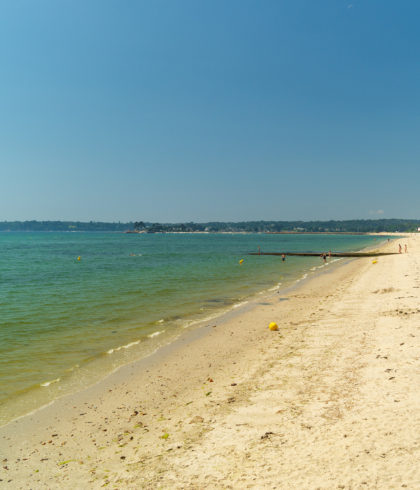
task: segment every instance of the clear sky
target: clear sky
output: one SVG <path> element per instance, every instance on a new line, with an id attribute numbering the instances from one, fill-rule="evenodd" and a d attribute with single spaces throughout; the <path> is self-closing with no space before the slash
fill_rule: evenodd
<path id="1" fill-rule="evenodd" d="M 419 0 L 251 0 L 3 0 L 0 13 L 0 220 L 48 219 L 121 221 L 136 220 L 167 222 L 270 219 L 420 218 L 420 4 Z"/>

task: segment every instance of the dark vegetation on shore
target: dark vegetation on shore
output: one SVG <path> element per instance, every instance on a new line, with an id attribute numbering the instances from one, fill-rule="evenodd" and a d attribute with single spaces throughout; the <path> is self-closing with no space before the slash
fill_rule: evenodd
<path id="1" fill-rule="evenodd" d="M 260 232 L 272 233 L 291 232 L 323 233 L 328 232 L 353 233 L 384 232 L 415 232 L 420 226 L 420 220 L 390 219 L 383 219 L 375 220 L 312 221 L 256 221 L 238 222 L 178 223 L 174 224 L 166 223 L 150 223 L 141 221 L 124 223 L 63 221 L 6 221 L 0 222 L 0 231 L 81 231 L 104 232 L 121 232 L 125 231 L 155 233 L 176 232 L 247 232 L 251 233 Z"/>
<path id="2" fill-rule="evenodd" d="M 57 221 L 40 221 L 33 220 L 29 221 L 4 221 L 0 222 L 0 231 L 44 231 L 48 232 L 55 231 L 79 231 L 114 232 L 122 232 L 134 227 L 134 223 L 113 223 L 101 222 Z"/>

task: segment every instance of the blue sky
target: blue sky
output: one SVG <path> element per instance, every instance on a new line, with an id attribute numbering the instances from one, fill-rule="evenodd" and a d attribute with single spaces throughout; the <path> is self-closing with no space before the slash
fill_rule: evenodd
<path id="1" fill-rule="evenodd" d="M 391 217 L 420 218 L 420 57 L 419 2 L 382 0 L 310 0 L 113 1 L 107 0 L 4 0 L 0 9 L 0 220 L 48 219 L 121 221 L 136 220 L 168 222 L 187 221 L 277 219 L 335 219 Z"/>

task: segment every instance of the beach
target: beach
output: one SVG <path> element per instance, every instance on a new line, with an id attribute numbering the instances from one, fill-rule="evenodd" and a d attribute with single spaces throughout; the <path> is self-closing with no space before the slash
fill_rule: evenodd
<path id="1" fill-rule="evenodd" d="M 284 262 L 275 257 L 246 255 L 249 251 L 310 250 L 354 251 L 378 245 L 385 237 L 328 235 L 265 235 L 259 234 L 237 235 L 210 234 L 198 235 L 164 234 L 144 234 L 86 233 L 2 233 L 0 239 L 0 426 L 70 393 L 75 393 L 89 387 L 120 367 L 148 356 L 164 345 L 171 343 L 181 334 L 232 309 L 239 311 L 242 305 L 266 292 L 294 284 L 301 278 L 315 274 L 324 265 L 320 257 L 290 257 Z"/>
<path id="2" fill-rule="evenodd" d="M 249 304 L 185 334 L 147 358 L 125 366 L 86 390 L 60 398 L 50 405 L 0 428 L 1 478 L 0 486 L 6 488 L 303 488 L 420 488 L 420 393 L 420 323 L 420 239 L 418 235 L 407 235 L 384 246 L 382 250 L 397 251 L 399 243 L 408 245 L 408 253 L 372 258 L 351 259 L 329 267 L 286 291 L 274 291 Z M 272 320 L 280 326 L 274 333 L 267 328 Z"/>

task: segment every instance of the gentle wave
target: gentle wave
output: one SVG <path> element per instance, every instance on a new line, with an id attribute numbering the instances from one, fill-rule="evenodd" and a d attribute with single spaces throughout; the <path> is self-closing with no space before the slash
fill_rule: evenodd
<path id="1" fill-rule="evenodd" d="M 85 380 L 95 379 L 108 373 L 118 365 L 147 354 L 167 338 L 172 340 L 178 332 L 204 322 L 210 322 L 220 314 L 229 311 L 238 312 L 246 299 L 267 294 L 278 294 L 281 279 L 285 285 L 291 284 L 306 271 L 325 267 L 319 258 L 303 258 L 287 260 L 280 271 L 278 259 L 267 257 L 249 257 L 243 267 L 238 268 L 236 258 L 258 248 L 300 250 L 358 249 L 372 242 L 371 238 L 285 235 L 166 235 L 141 235 L 142 254 L 137 236 L 93 233 L 13 234 L 0 234 L 0 267 L 6 294 L 12 299 L 11 304 L 0 304 L 0 327 L 6 360 L 1 367 L 0 377 L 9 380 L 0 396 L 0 403 L 6 407 L 0 414 L 0 423 L 56 396 L 85 384 Z M 7 349 L 16 345 L 20 341 L 20 350 Z M 83 258 L 75 263 L 75 255 Z"/>
<path id="2" fill-rule="evenodd" d="M 74 365 L 73 367 L 66 369 L 66 372 L 71 372 L 80 367 L 79 364 Z"/>
<path id="3" fill-rule="evenodd" d="M 61 378 L 56 378 L 56 379 L 42 383 L 39 385 L 42 387 L 47 387 L 54 383 L 58 383 L 59 382 Z"/>
<path id="4" fill-rule="evenodd" d="M 233 308 L 237 308 L 242 306 L 250 302 L 247 301 L 245 301 L 237 303 L 232 306 Z"/>
<path id="5" fill-rule="evenodd" d="M 127 349 L 131 347 L 140 343 L 141 341 L 142 340 L 138 340 L 129 343 L 125 345 L 120 346 L 116 348 L 113 348 L 107 351 L 107 354 L 111 354 L 115 352 L 117 352 L 123 349 Z"/>
<path id="6" fill-rule="evenodd" d="M 303 280 L 304 280 L 308 277 L 308 273 L 306 273 L 304 274 L 294 282 L 298 283 Z"/>

